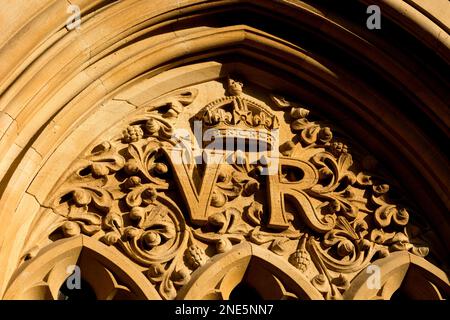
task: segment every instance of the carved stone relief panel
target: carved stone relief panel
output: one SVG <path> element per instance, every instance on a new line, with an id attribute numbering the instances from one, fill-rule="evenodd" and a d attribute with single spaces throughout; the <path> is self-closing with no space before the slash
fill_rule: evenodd
<path id="1" fill-rule="evenodd" d="M 277 256 L 287 262 L 326 299 L 341 299 L 355 276 L 375 260 L 388 256 L 395 251 L 407 251 L 424 258 L 430 251 L 421 236 L 425 227 L 411 205 L 392 193 L 390 179 L 373 170 L 373 158 L 357 159 L 352 154 L 359 154 L 358 148 L 341 135 L 320 115 L 297 102 L 291 101 L 248 82 L 230 77 L 189 87 L 169 93 L 138 109 L 95 141 L 68 170 L 45 204 L 60 217 L 49 237 L 53 241 L 82 234 L 91 237 L 117 249 L 140 268 L 164 299 L 175 299 L 179 291 L 192 284 L 191 278 L 196 270 L 207 268 L 210 258 L 230 251 L 236 245 L 247 242 L 257 245 L 271 254 L 266 257 Z M 273 277 L 279 288 L 287 287 L 283 279 Z M 297 298 L 294 294 L 280 290 L 280 297 Z"/>

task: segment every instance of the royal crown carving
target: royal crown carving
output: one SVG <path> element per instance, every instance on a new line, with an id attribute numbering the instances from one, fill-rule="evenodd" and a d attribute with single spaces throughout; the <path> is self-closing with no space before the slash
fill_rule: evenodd
<path id="1" fill-rule="evenodd" d="M 217 140 L 234 138 L 252 141 L 259 141 L 271 148 L 276 141 L 273 133 L 278 127 L 278 120 L 276 116 L 271 113 L 269 108 L 264 106 L 261 102 L 251 98 L 243 96 L 243 83 L 228 78 L 228 96 L 222 97 L 210 103 L 201 110 L 197 117 L 201 121 L 204 126 L 203 133 L 204 140 L 210 141 L 210 136 Z"/>
<path id="2" fill-rule="evenodd" d="M 351 155 L 351 145 L 334 137 L 332 129 L 306 108 L 276 95 L 270 95 L 271 101 L 262 102 L 245 94 L 241 83 L 228 78 L 225 93 L 203 106 L 195 106 L 197 97 L 203 92 L 198 87 L 179 90 L 132 114 L 126 127 L 117 127 L 108 140 L 91 148 L 86 156 L 74 164 L 48 200 L 48 206 L 63 219 L 53 233 L 52 239 L 84 234 L 117 248 L 126 256 L 144 269 L 145 273 L 164 299 L 174 299 L 181 288 L 189 282 L 192 272 L 206 265 L 211 257 L 228 251 L 236 244 L 247 241 L 261 246 L 286 259 L 328 299 L 340 299 L 355 275 L 373 261 L 394 251 L 405 250 L 424 257 L 430 251 L 420 236 L 420 230 L 408 205 L 391 197 L 391 185 L 378 175 L 367 171 Z M 175 160 L 176 153 L 188 153 L 187 159 L 192 159 L 189 148 L 178 150 L 188 142 L 175 133 L 181 115 L 187 112 L 193 113 L 186 125 L 193 127 L 192 120 L 201 121 L 203 134 L 210 129 L 217 129 L 221 137 L 269 143 L 266 155 L 253 159 L 247 150 L 214 150 L 224 161 L 197 163 L 193 162 L 181 163 Z M 272 137 L 274 130 L 284 131 L 281 141 Z M 263 170 L 275 163 L 275 174 Z"/>

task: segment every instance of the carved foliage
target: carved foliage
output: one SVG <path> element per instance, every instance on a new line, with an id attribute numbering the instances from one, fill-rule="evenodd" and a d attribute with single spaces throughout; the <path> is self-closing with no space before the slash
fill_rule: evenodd
<path id="1" fill-rule="evenodd" d="M 281 143 L 280 150 L 287 164 L 290 159 L 305 163 L 311 172 L 309 177 L 300 167 L 280 166 L 279 181 L 288 189 L 295 191 L 300 197 L 289 198 L 289 194 L 270 194 L 266 176 L 261 174 L 265 166 L 261 161 L 251 162 L 247 154 L 240 151 L 233 154 L 235 161 L 220 165 L 207 205 L 208 216 L 202 225 L 197 225 L 190 220 L 179 189 L 168 150 L 178 141 L 174 134 L 173 123 L 184 109 L 195 101 L 197 90 L 186 89 L 169 96 L 135 116 L 116 138 L 98 146 L 76 164 L 67 179 L 59 186 L 51 203 L 53 210 L 66 218 L 60 227 L 63 236 L 69 237 L 81 233 L 96 237 L 108 245 L 115 246 L 136 263 L 145 268 L 149 280 L 157 286 L 162 297 L 166 299 L 175 299 L 178 289 L 189 282 L 191 273 L 206 264 L 211 256 L 229 251 L 235 244 L 245 241 L 256 243 L 283 257 L 307 277 L 316 288 L 328 299 L 341 298 L 355 274 L 375 259 L 386 256 L 392 251 L 407 250 L 424 257 L 428 252 L 427 247 L 409 236 L 410 216 L 407 209 L 389 198 L 389 185 L 380 179 L 360 170 L 354 162 L 346 144 L 334 138 L 331 129 L 320 122 L 307 120 L 310 111 L 279 96 L 272 96 L 274 109 L 283 110 L 288 123 L 283 124 L 291 133 L 292 139 Z M 279 117 L 253 103 L 254 99 L 244 97 L 241 84 L 231 81 L 228 90 L 230 95 L 219 99 L 201 110 L 201 118 L 206 125 L 238 126 L 241 120 L 248 127 L 269 129 L 279 124 Z M 287 224 L 277 231 L 269 225 L 271 214 L 267 199 L 276 199 L 282 196 L 285 203 L 281 213 Z M 316 229 L 317 222 L 311 221 L 313 217 L 324 225 Z"/>

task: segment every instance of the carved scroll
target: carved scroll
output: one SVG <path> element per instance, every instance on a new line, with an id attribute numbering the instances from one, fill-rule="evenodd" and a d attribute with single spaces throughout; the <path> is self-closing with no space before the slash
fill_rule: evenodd
<path id="1" fill-rule="evenodd" d="M 215 150 L 222 158 L 219 163 L 180 163 L 178 157 L 195 158 L 187 149 L 176 149 L 186 141 L 175 133 L 174 124 L 182 113 L 196 104 L 197 89 L 186 89 L 174 93 L 133 115 L 125 128 L 117 128 L 117 135 L 95 147 L 71 168 L 69 177 L 58 186 L 48 206 L 65 219 L 53 233 L 66 237 L 82 234 L 94 237 L 108 245 L 115 246 L 127 257 L 146 270 L 145 273 L 164 299 L 174 299 L 181 288 L 189 283 L 192 272 L 205 266 L 212 256 L 229 251 L 236 244 L 247 241 L 257 244 L 284 258 L 309 280 L 326 299 L 340 299 L 354 276 L 373 261 L 394 251 L 409 251 L 416 255 L 427 256 L 429 249 L 420 239 L 410 217 L 414 215 L 406 205 L 391 199 L 388 184 L 378 176 L 361 170 L 351 155 L 349 146 L 334 137 L 332 129 L 318 120 L 310 121 L 310 110 L 273 94 L 269 105 L 243 93 L 243 84 L 229 79 L 227 93 L 201 108 L 193 118 L 203 125 L 202 135 L 209 130 L 216 130 L 216 139 L 241 139 L 245 142 L 267 142 L 269 152 L 280 152 L 274 174 L 266 174 L 269 163 L 264 157 L 253 159 L 251 153 L 239 149 Z M 284 130 L 287 141 L 274 141 L 273 130 Z"/>

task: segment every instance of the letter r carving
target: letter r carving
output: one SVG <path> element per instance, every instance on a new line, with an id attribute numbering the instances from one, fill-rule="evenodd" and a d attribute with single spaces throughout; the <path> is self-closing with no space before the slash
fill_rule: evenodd
<path id="1" fill-rule="evenodd" d="M 279 160 L 279 170 L 278 174 L 272 175 L 268 175 L 268 180 L 270 216 L 268 226 L 277 229 L 286 229 L 289 225 L 286 216 L 286 200 L 288 199 L 295 205 L 296 209 L 303 218 L 309 227 L 319 232 L 324 232 L 330 230 L 334 225 L 334 219 L 329 219 L 325 222 L 321 219 L 320 214 L 313 205 L 310 198 L 305 191 L 315 185 L 318 180 L 318 174 L 316 169 L 309 163 L 296 159 L 281 157 Z"/>

